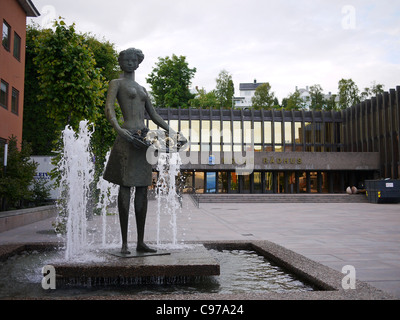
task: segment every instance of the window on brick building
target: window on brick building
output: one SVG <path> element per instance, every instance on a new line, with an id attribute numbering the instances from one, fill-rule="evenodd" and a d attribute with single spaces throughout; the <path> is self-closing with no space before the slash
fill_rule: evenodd
<path id="1" fill-rule="evenodd" d="M 11 28 L 9 24 L 4 20 L 3 21 L 2 38 L 2 44 L 4 48 L 8 51 L 10 51 L 11 35 Z"/>
<path id="2" fill-rule="evenodd" d="M 12 89 L 12 93 L 11 108 L 11 112 L 17 115 L 18 115 L 19 107 L 19 91 L 17 89 L 13 88 Z"/>
<path id="3" fill-rule="evenodd" d="M 2 80 L 1 79 L 0 88 L 0 105 L 5 108 L 8 109 L 8 91 L 9 91 L 8 87 L 9 87 L 8 83 Z"/>
<path id="4" fill-rule="evenodd" d="M 21 38 L 18 34 L 14 32 L 14 45 L 13 54 L 15 58 L 19 61 L 20 61 L 21 55 Z"/>

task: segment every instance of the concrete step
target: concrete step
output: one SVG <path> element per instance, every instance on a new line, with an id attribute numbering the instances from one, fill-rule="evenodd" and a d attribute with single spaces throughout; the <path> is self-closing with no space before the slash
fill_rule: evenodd
<path id="1" fill-rule="evenodd" d="M 199 203 L 367 203 L 368 201 L 367 197 L 362 194 L 355 195 L 341 194 L 198 194 L 197 196 Z"/>

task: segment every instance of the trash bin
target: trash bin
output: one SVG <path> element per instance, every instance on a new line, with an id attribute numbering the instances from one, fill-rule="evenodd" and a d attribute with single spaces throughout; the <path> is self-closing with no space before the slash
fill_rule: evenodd
<path id="1" fill-rule="evenodd" d="M 386 180 L 369 180 L 365 181 L 366 190 L 368 199 L 370 203 L 400 203 L 400 180 L 394 180 L 388 179 Z"/>

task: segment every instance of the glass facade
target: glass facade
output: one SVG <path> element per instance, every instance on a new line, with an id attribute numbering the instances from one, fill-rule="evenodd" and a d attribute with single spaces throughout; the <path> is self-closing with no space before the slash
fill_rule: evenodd
<path id="1" fill-rule="evenodd" d="M 251 150 L 258 154 L 265 154 L 271 157 L 267 162 L 275 161 L 276 166 L 267 166 L 263 169 L 256 169 L 248 175 L 238 175 L 235 169 L 217 170 L 212 165 L 207 168 L 199 166 L 184 172 L 185 180 L 185 190 L 189 192 L 194 190 L 198 193 L 343 193 L 348 186 L 362 187 L 363 180 L 381 177 L 399 178 L 399 122 L 400 124 L 399 107 L 400 86 L 396 89 L 343 111 L 324 111 L 246 110 L 182 109 L 157 109 L 158 113 L 169 122 L 173 129 L 181 131 L 190 142 L 189 151 L 205 153 L 223 153 L 222 162 L 233 152 L 243 152 Z M 318 170 L 299 165 L 286 170 L 284 164 L 301 164 L 301 159 L 296 159 L 296 153 L 315 155 L 326 154 L 329 161 L 335 161 L 335 154 L 345 152 L 357 153 L 370 152 L 379 152 L 381 159 L 381 168 L 370 170 L 330 169 Z M 155 125 L 149 120 L 149 129 L 156 129 Z"/>

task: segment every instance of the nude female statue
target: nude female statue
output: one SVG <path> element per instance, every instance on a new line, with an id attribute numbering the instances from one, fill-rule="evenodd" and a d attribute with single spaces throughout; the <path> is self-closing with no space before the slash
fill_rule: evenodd
<path id="1" fill-rule="evenodd" d="M 129 254 L 127 239 L 131 187 L 135 187 L 135 198 L 134 202 L 137 230 L 137 252 L 157 252 L 148 246 L 144 243 L 144 235 L 148 201 L 147 196 L 148 188 L 152 183 L 152 166 L 146 159 L 147 148 L 134 137 L 146 137 L 148 130 L 144 123 L 146 111 L 154 123 L 171 134 L 177 134 L 156 112 L 145 89 L 135 81 L 135 72 L 144 58 L 142 51 L 132 48 L 121 52 L 119 58 L 119 64 L 124 73 L 122 77 L 110 81 L 105 110 L 106 117 L 118 134 L 111 152 L 104 175 L 104 179 L 120 186 L 118 198 L 118 206 L 122 240 L 121 254 Z M 123 126 L 119 125 L 116 117 L 114 105 L 116 98 L 122 111 L 124 122 Z"/>

